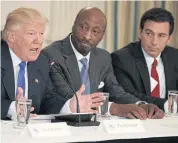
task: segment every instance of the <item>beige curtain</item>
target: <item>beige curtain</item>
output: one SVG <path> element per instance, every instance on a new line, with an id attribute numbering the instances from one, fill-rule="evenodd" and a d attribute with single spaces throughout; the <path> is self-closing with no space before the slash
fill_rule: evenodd
<path id="1" fill-rule="evenodd" d="M 83 8 L 87 6 L 95 6 L 99 7 L 105 14 L 105 2 L 101 1 L 91 1 L 85 0 L 87 1 L 51 1 L 50 4 L 50 15 L 49 17 L 50 21 L 49 26 L 49 30 L 46 41 L 46 45 L 47 45 L 54 41 L 63 39 L 64 38 L 72 31 L 72 27 L 76 16 L 79 11 Z M 104 42 L 102 41 L 99 46 L 103 47 Z"/>
<path id="2" fill-rule="evenodd" d="M 110 52 L 112 52 L 125 46 L 129 43 L 138 40 L 137 35 L 138 37 L 138 34 L 140 19 L 143 13 L 147 10 L 154 7 L 160 7 L 165 8 L 170 11 L 173 15 L 175 19 L 175 29 L 173 34 L 173 38 L 170 44 L 168 44 L 172 46 L 178 48 L 178 37 L 177 39 L 178 31 L 178 2 L 176 1 L 107 1 L 106 4 L 106 14 L 108 21 L 108 25 L 106 33 L 106 39 L 105 44 L 106 42 L 105 48 Z"/>
<path id="3" fill-rule="evenodd" d="M 105 13 L 107 18 L 108 24 L 105 36 L 98 46 L 107 50 L 111 52 L 117 49 L 121 48 L 131 42 L 137 40 L 137 35 L 139 27 L 140 18 L 145 11 L 153 7 L 163 7 L 171 11 L 175 19 L 175 29 L 173 34 L 173 38 L 170 45 L 178 48 L 178 38 L 176 37 L 178 34 L 178 1 L 108 1 L 93 1 L 89 0 L 83 1 L 76 1 L 71 1 L 1 1 L 1 29 L 3 29 L 7 14 L 16 8 L 23 7 L 29 7 L 34 8 L 38 10 L 48 17 L 49 21 L 48 33 L 46 39 L 44 43 L 44 47 L 56 40 L 59 40 L 67 36 L 67 35 L 71 30 L 74 20 L 78 11 L 84 7 L 89 6 L 94 6 L 99 8 Z"/>
<path id="4" fill-rule="evenodd" d="M 53 0 L 43 1 L 42 0 L 38 1 L 31 1 L 25 0 L 27 1 L 2 1 L 1 4 L 1 29 L 3 29 L 6 19 L 8 13 L 17 8 L 21 7 L 25 7 L 34 8 L 43 13 L 49 20 L 48 28 L 46 36 L 43 47 L 45 47 L 54 41 L 63 39 L 65 37 L 71 32 L 72 26 L 75 18 L 80 9 L 81 9 L 87 6 L 97 7 L 100 8 L 105 14 L 105 4 L 107 4 L 103 1 L 96 1 L 86 0 L 80 1 L 70 0 L 72 1 L 65 0 L 61 1 L 57 0 Z M 104 47 L 104 41 L 105 40 L 101 41 L 99 45 L 100 47 Z"/>

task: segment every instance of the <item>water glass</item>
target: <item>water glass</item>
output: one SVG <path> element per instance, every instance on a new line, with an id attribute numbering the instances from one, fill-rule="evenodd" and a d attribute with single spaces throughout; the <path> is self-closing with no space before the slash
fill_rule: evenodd
<path id="1" fill-rule="evenodd" d="M 18 99 L 20 100 L 16 100 L 16 105 L 17 121 L 17 127 L 22 127 L 26 126 L 26 123 L 27 125 L 29 120 L 30 114 L 30 113 L 32 101 L 31 99 Z"/>
<path id="2" fill-rule="evenodd" d="M 174 90 L 170 90 L 169 92 L 168 90 L 168 114 L 170 115 L 177 114 L 178 112 L 178 91 Z"/>

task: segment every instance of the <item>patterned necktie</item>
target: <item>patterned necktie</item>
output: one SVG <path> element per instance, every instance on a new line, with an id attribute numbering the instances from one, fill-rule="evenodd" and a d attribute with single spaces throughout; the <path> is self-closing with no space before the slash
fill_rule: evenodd
<path id="1" fill-rule="evenodd" d="M 80 73 L 81 80 L 82 84 L 86 85 L 85 86 L 85 90 L 83 94 L 86 95 L 84 94 L 89 94 L 90 92 L 90 84 L 88 72 L 87 67 L 87 58 L 83 58 L 79 61 L 81 62 L 83 66 Z"/>
<path id="2" fill-rule="evenodd" d="M 151 77 L 158 82 L 157 83 L 157 84 L 151 93 L 152 98 L 153 97 L 155 97 L 159 98 L 160 96 L 160 87 L 158 74 L 156 68 L 158 63 L 156 59 L 154 59 L 154 61 L 152 65 L 151 73 Z"/>
<path id="3" fill-rule="evenodd" d="M 16 96 L 18 93 L 18 87 L 21 87 L 23 90 L 23 97 L 25 94 L 25 70 L 26 62 L 21 62 L 19 65 L 20 69 L 18 75 L 17 85 L 17 89 Z"/>

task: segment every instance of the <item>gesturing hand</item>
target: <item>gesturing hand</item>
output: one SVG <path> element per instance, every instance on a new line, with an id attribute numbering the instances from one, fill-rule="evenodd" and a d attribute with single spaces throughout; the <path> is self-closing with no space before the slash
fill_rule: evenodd
<path id="1" fill-rule="evenodd" d="M 18 93 L 16 97 L 16 100 L 23 101 L 25 101 L 26 100 L 24 96 L 23 95 L 23 89 L 20 87 L 18 87 Z M 19 105 L 19 107 L 16 107 L 17 113 L 21 115 L 19 116 L 24 116 L 24 108 L 22 106 L 24 105 Z M 30 113 L 30 117 L 34 117 L 37 115 L 35 114 Z M 31 107 L 30 111 L 31 113 L 34 109 L 34 107 Z"/>
<path id="2" fill-rule="evenodd" d="M 106 100 L 106 96 L 105 98 L 104 93 L 99 92 L 91 94 L 86 95 L 82 95 L 82 94 L 85 90 L 85 87 L 82 83 L 82 86 L 80 88 L 76 93 L 77 97 L 78 97 L 79 103 L 80 112 L 82 113 L 87 112 L 91 112 L 95 113 L 99 111 L 95 110 L 94 110 L 90 108 L 94 108 L 98 107 L 103 104 L 104 100 Z M 76 98 L 74 95 L 71 99 L 70 104 L 70 108 L 72 112 L 76 112 Z"/>

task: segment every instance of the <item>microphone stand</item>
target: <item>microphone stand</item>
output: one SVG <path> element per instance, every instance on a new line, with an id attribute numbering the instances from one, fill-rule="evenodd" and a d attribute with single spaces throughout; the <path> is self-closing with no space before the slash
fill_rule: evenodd
<path id="1" fill-rule="evenodd" d="M 77 115 L 78 119 L 77 123 L 75 122 L 67 122 L 68 125 L 77 126 L 98 126 L 100 123 L 101 122 L 97 122 L 96 119 L 96 113 L 84 114 L 80 114 L 80 109 L 78 97 L 77 97 L 75 89 L 71 86 L 69 82 L 62 72 L 59 69 L 59 67 L 62 71 L 62 68 L 60 64 L 56 64 L 53 62 L 51 62 L 51 66 L 53 66 L 57 72 L 55 73 L 59 73 L 67 84 L 71 88 L 74 93 L 74 95 L 76 99 L 76 110 L 78 114 Z M 59 120 L 67 121 L 67 117 L 58 116 L 59 119 L 60 117 L 60 119 L 52 121 L 53 122 L 59 122 Z M 93 114 L 95 116 L 94 119 L 94 121 L 91 121 L 90 115 L 92 118 Z M 81 115 L 83 120 L 85 119 L 85 121 L 81 122 Z"/>
<path id="2" fill-rule="evenodd" d="M 58 66 L 62 69 L 61 67 L 60 64 L 58 64 L 56 65 L 54 62 L 51 62 L 51 64 L 52 66 L 55 67 L 56 70 L 57 70 L 58 73 L 62 76 L 63 79 L 67 83 L 67 85 L 69 85 L 69 86 L 72 90 L 76 99 L 76 111 L 77 111 L 77 113 L 80 113 L 79 100 L 78 100 L 78 97 L 77 98 L 76 92 L 70 84 L 67 79 L 64 77 L 63 73 L 58 69 Z M 81 117 L 80 117 L 80 114 L 78 114 L 78 118 L 80 118 L 78 120 L 80 120 L 78 122 L 81 123 Z M 57 66 L 57 65 L 59 65 Z"/>

